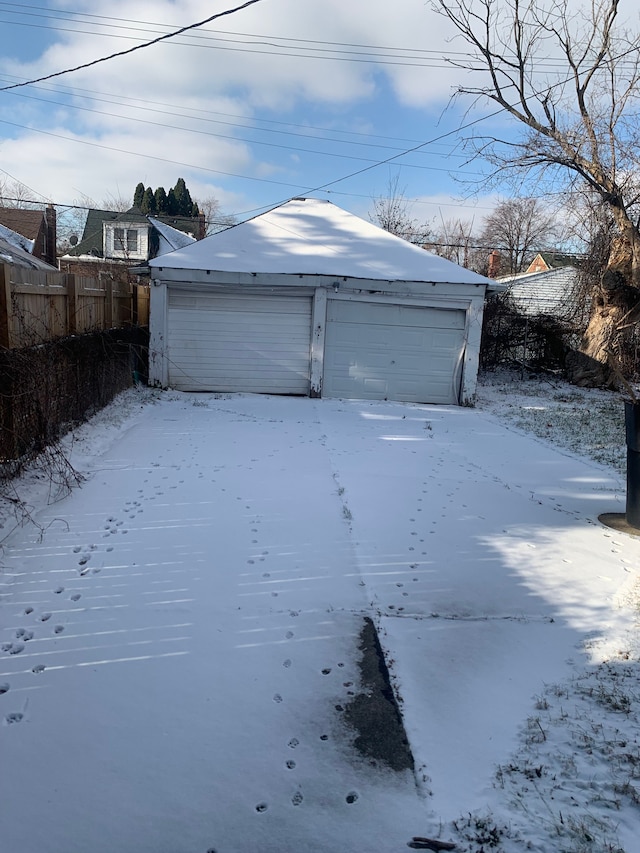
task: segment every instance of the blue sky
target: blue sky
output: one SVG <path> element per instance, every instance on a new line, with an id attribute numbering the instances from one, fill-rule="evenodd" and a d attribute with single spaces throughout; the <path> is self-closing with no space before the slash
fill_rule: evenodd
<path id="1" fill-rule="evenodd" d="M 449 43 L 446 24 L 421 0 L 261 0 L 255 5 L 170 41 L 41 83 L 0 92 L 0 179 L 17 179 L 45 198 L 62 205 L 90 199 L 99 204 L 109 197 L 131 198 L 135 184 L 170 187 L 182 176 L 196 198 L 218 197 L 224 211 L 242 218 L 296 195 L 314 194 L 364 216 L 393 179 L 413 202 L 412 215 L 422 222 L 458 217 L 479 221 L 495 204 L 494 194 L 471 198 L 456 178 L 479 171 L 477 166 L 465 167 L 457 127 L 471 117 L 446 106 L 457 75 L 441 58 L 462 46 Z M 60 71 L 127 48 L 238 5 L 231 0 L 127 0 L 73 0 L 37 4 L 0 2 L 2 41 L 0 85 L 9 85 Z M 388 164 L 374 165 L 423 142 L 431 143 Z"/>

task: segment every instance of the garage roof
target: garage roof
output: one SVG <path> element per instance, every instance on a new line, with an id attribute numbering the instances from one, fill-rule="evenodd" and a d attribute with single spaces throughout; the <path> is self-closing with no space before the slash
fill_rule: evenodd
<path id="1" fill-rule="evenodd" d="M 183 248 L 150 261 L 150 268 L 197 270 L 213 270 L 225 272 L 318 275 L 391 281 L 406 281 L 493 285 L 492 281 L 395 236 L 325 200 L 309 199 L 293 199 L 263 214 Z"/>

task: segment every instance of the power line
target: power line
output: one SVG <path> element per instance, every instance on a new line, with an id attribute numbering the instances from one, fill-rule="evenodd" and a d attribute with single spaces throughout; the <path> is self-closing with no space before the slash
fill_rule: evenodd
<path id="1" fill-rule="evenodd" d="M 173 38 L 185 32 L 202 26 L 222 17 L 233 14 L 257 3 L 263 0 L 247 0 L 242 5 L 213 15 L 199 22 L 184 27 L 123 51 L 116 52 L 107 56 L 61 71 L 53 73 L 21 83 L 14 84 L 0 88 L 1 92 L 43 81 L 87 68 L 112 59 L 130 54 L 134 52 L 151 46 L 165 40 Z"/>
<path id="2" fill-rule="evenodd" d="M 182 131 L 186 133 L 208 136 L 221 139 L 228 139 L 253 145 L 258 145 L 325 157 L 330 157 L 367 162 L 378 162 L 376 159 L 332 151 L 324 151 L 250 138 L 187 127 L 183 127 Z M 71 109 L 114 118 L 120 118 L 130 122 L 165 128 L 166 124 L 160 121 L 127 116 L 110 111 L 99 110 L 74 104 L 67 104 L 52 100 L 19 93 L 13 93 L 20 97 L 39 102 L 61 106 Z M 337 144 L 364 145 L 375 148 L 385 148 L 393 150 L 402 150 L 391 146 L 335 140 L 325 140 Z M 406 167 L 431 171 L 450 172 L 448 168 L 406 163 Z M 232 123 L 221 122 L 234 127 L 243 127 Z M 286 134 L 287 136 L 294 135 L 304 138 L 304 134 Z M 160 114 L 169 115 L 168 111 Z M 253 129 L 245 125 L 249 129 Z"/>
<path id="3" fill-rule="evenodd" d="M 44 86 L 32 88 L 46 92 L 58 92 L 103 103 L 123 105 L 127 101 L 138 111 L 151 112 L 178 117 L 250 129 L 258 131 L 297 137 L 324 139 L 321 135 L 302 133 L 256 126 L 260 124 L 276 125 L 285 128 L 297 128 L 309 131 L 317 131 L 321 134 L 339 134 L 343 136 L 360 137 L 367 140 L 378 139 L 390 142 L 417 144 L 420 140 L 347 130 L 341 130 L 310 125 L 200 109 L 153 100 L 137 98 L 120 93 L 116 94 L 83 88 L 57 85 L 57 89 Z M 378 148 L 386 148 L 399 150 L 398 146 L 390 146 L 380 143 L 346 139 L 335 139 L 327 138 L 326 141 L 344 144 Z M 14 96 L 55 104 L 58 102 L 13 91 Z M 240 124 L 236 122 L 228 122 L 206 116 L 222 116 L 226 118 L 237 118 L 254 124 Z M 8 75 L 3 75 L 5 79 L 21 79 Z M 64 106 L 73 108 L 75 105 L 65 103 Z M 156 107 L 166 107 L 168 110 L 161 110 Z"/>

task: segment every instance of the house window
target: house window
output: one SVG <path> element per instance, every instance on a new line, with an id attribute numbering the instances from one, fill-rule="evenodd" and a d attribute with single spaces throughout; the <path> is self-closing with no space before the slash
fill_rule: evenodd
<path id="1" fill-rule="evenodd" d="M 137 254 L 138 250 L 138 233 L 137 229 L 121 228 L 114 228 L 114 251 L 129 254 Z"/>
<path id="2" fill-rule="evenodd" d="M 103 222 L 103 241 L 105 257 L 125 261 L 138 261 L 147 259 L 149 251 L 149 227 L 140 222 L 122 223 Z"/>

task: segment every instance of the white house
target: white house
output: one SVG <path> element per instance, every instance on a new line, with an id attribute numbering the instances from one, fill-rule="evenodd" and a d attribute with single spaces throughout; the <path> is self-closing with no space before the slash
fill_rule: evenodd
<path id="1" fill-rule="evenodd" d="M 230 391 L 440 403 L 471 402 L 475 393 L 485 292 L 500 285 L 398 238 L 324 200 L 295 199 L 250 220 L 151 261 L 150 383 L 187 391 Z"/>

